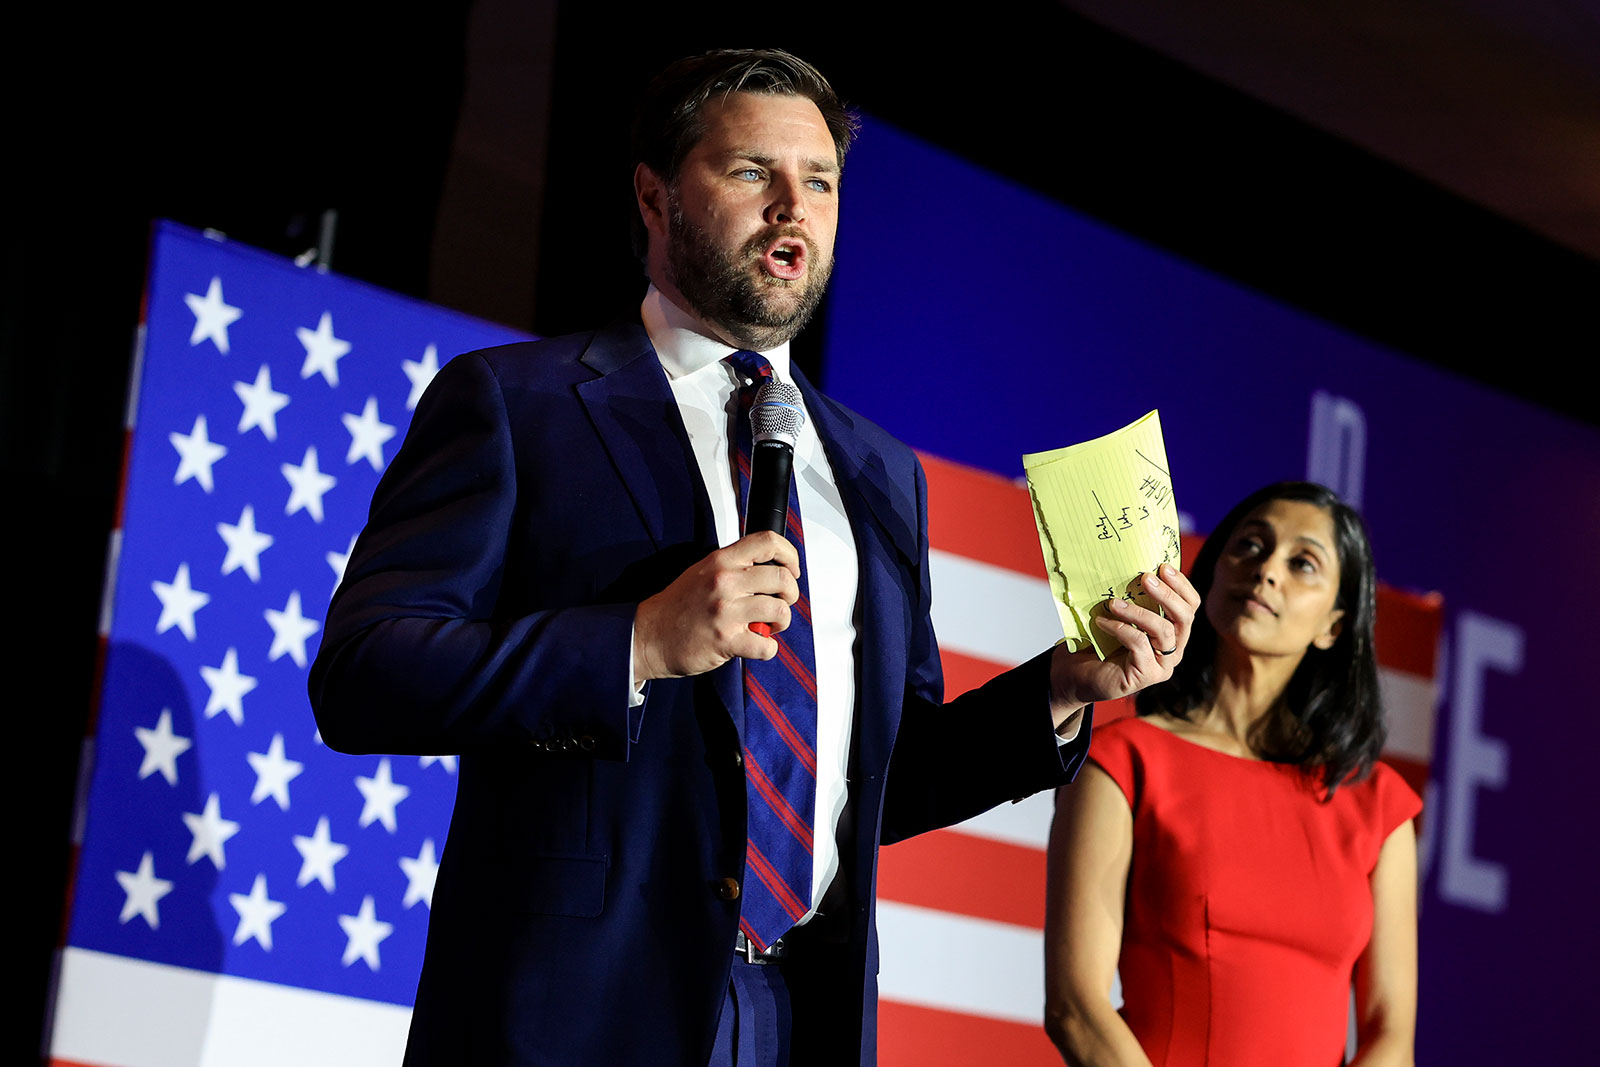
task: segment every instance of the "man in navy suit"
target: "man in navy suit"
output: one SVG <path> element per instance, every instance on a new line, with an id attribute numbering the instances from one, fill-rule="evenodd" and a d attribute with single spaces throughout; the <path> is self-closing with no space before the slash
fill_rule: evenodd
<path id="1" fill-rule="evenodd" d="M 1105 624 L 1128 648 L 1108 661 L 1054 649 L 947 704 L 930 620 L 925 478 L 913 453 L 880 429 L 820 395 L 788 363 L 788 343 L 817 305 L 831 266 L 841 174 L 854 123 L 816 69 L 783 52 L 717 52 L 676 63 L 653 82 L 635 125 L 635 186 L 649 289 L 637 320 L 590 333 L 460 355 L 438 374 L 379 490 L 329 617 L 310 690 L 324 741 L 345 751 L 461 753 L 458 800 L 439 876 L 406 1062 L 417 1064 L 868 1064 L 876 1057 L 876 847 L 1070 780 L 1087 750 L 1091 701 L 1119 697 L 1167 677 L 1180 657 L 1199 598 L 1175 570 L 1145 578 L 1165 617 L 1117 600 Z M 812 890 L 796 926 L 771 945 L 741 932 L 741 904 L 749 900 L 746 701 L 740 661 L 769 661 L 800 614 L 815 640 L 815 798 Z M 736 351 L 761 353 L 775 378 L 796 384 L 807 419 L 795 448 L 795 479 L 804 537 L 740 533 L 730 442 L 740 373 L 723 360 Z"/>

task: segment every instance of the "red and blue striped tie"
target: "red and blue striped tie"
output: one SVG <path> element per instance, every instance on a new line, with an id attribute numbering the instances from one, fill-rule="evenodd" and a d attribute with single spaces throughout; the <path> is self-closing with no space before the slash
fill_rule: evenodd
<path id="1" fill-rule="evenodd" d="M 799 599 L 793 607 L 789 628 L 774 636 L 779 652 L 772 661 L 742 660 L 745 702 L 744 761 L 748 808 L 748 839 L 739 923 L 747 938 L 764 952 L 810 910 L 813 875 L 813 834 L 816 788 L 816 744 L 817 712 L 814 650 L 804 540 L 796 488 L 791 477 L 785 534 L 800 556 Z M 758 388 L 773 374 L 769 362 L 757 353 L 741 350 L 726 358 L 742 382 L 735 421 L 734 450 L 742 527 L 749 489 L 752 437 L 750 410 Z"/>

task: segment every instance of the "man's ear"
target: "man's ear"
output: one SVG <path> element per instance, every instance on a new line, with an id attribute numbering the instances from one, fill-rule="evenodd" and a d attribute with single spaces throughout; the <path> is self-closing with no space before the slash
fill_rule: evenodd
<path id="1" fill-rule="evenodd" d="M 634 175 L 634 187 L 637 205 L 646 230 L 658 240 L 666 240 L 668 224 L 668 192 L 666 184 L 651 168 L 641 162 L 636 167 Z"/>
<path id="2" fill-rule="evenodd" d="M 1313 640 L 1312 644 L 1319 649 L 1326 650 L 1332 647 L 1336 642 L 1342 630 L 1344 612 L 1343 609 L 1334 609 L 1330 614 L 1328 622 L 1323 631 Z"/>

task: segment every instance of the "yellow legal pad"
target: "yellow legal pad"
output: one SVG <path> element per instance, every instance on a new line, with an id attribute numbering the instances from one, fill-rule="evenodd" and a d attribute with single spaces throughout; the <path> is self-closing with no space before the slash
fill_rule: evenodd
<path id="1" fill-rule="evenodd" d="M 1157 611 L 1161 610 L 1143 590 L 1140 576 L 1166 562 L 1181 566 L 1180 529 L 1158 411 L 1152 411 L 1122 429 L 1087 442 L 1022 457 L 1050 584 L 1070 651 L 1091 645 L 1102 660 L 1122 646 L 1118 640 L 1091 623 L 1091 618 L 1105 613 L 1109 598 L 1120 597 Z"/>

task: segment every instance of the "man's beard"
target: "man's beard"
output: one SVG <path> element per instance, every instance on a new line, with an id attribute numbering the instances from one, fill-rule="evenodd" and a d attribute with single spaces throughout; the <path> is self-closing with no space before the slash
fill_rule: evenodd
<path id="1" fill-rule="evenodd" d="M 717 247 L 704 230 L 687 221 L 677 203 L 670 204 L 667 276 L 700 318 L 720 328 L 741 347 L 766 352 L 791 339 L 809 322 L 825 291 L 833 263 L 819 255 L 813 242 L 795 226 L 773 225 L 748 239 L 734 254 Z M 806 274 L 793 281 L 773 278 L 761 272 L 758 265 L 767 247 L 778 238 L 798 239 L 806 244 Z M 791 293 L 798 297 L 790 302 L 778 299 Z"/>

